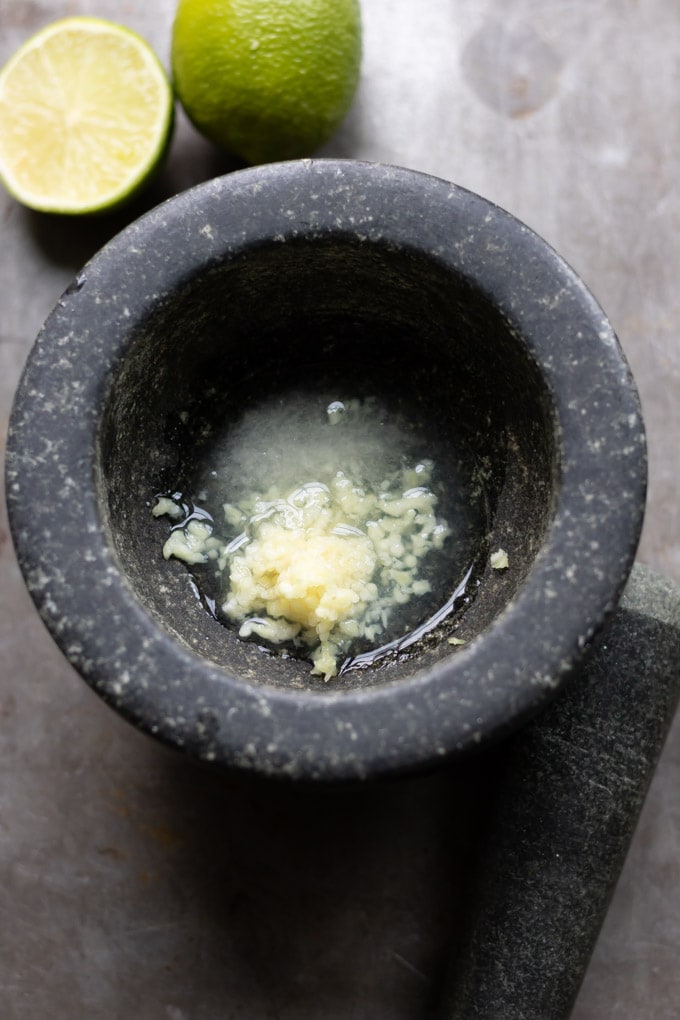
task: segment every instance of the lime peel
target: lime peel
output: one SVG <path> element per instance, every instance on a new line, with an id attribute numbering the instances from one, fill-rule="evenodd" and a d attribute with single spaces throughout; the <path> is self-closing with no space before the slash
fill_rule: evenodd
<path id="1" fill-rule="evenodd" d="M 226 151 L 252 164 L 307 157 L 327 141 L 339 126 L 353 101 L 360 75 L 362 40 L 359 0 L 180 0 L 173 25 L 172 64 L 174 85 L 181 104 L 197 130 Z"/>

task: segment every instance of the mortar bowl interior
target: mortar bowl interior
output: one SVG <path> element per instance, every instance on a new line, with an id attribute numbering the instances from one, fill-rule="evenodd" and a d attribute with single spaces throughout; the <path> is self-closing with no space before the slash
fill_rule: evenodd
<path id="1" fill-rule="evenodd" d="M 242 258 L 191 280 L 143 324 L 116 378 L 100 430 L 99 500 L 121 568 L 142 603 L 174 637 L 224 669 L 251 682 L 329 693 L 304 659 L 265 654 L 211 616 L 192 593 L 194 582 L 185 565 L 158 556 L 168 527 L 151 516 L 148 505 L 157 491 L 191 491 L 196 465 L 208 460 L 219 438 L 259 399 L 281 402 L 307 388 L 354 400 L 379 397 L 384 407 L 421 426 L 432 447 L 444 445 L 471 469 L 441 483 L 469 487 L 468 503 L 478 502 L 476 542 L 468 561 L 451 564 L 443 603 L 474 563 L 475 576 L 468 586 L 463 632 L 467 641 L 485 629 L 518 589 L 532 563 L 552 515 L 559 454 L 549 393 L 528 353 L 482 292 L 416 253 L 371 246 L 370 251 L 344 236 L 262 245 Z M 442 626 L 414 650 L 383 659 L 375 669 L 350 669 L 333 680 L 333 691 L 388 684 L 451 655 L 450 630 Z M 512 565 L 503 576 L 488 566 L 491 545 L 504 548 Z"/>

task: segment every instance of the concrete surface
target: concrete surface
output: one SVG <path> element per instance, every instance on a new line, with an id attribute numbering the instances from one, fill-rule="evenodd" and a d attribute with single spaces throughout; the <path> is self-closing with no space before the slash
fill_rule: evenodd
<path id="1" fill-rule="evenodd" d="M 193 1020 L 204 1018 L 413 1017 L 427 1005 L 427 993 L 440 968 L 455 909 L 454 880 L 439 877 L 465 856 L 465 838 L 451 817 L 452 796 L 464 818 L 471 789 L 448 772 L 392 789 L 381 799 L 318 801 L 318 825 L 305 828 L 291 799 L 219 782 L 138 735 L 100 704 L 63 661 L 35 616 L 15 566 L 3 505 L 0 521 L 0 643 L 4 671 L 0 691 L 0 1015 L 12 1018 L 70 1017 Z M 348 121 L 322 154 L 390 161 L 438 174 L 490 197 L 535 228 L 575 267 L 602 303 L 621 339 L 641 391 L 650 447 L 650 493 L 640 559 L 680 582 L 680 508 L 677 456 L 680 416 L 679 274 L 680 10 L 674 0 L 571 0 L 364 0 L 365 53 L 362 86 Z M 670 1020 L 678 1015 L 680 931 L 680 724 L 675 720 L 617 891 L 573 1014 L 574 1020 Z M 0 194 L 0 429 L 3 439 L 12 395 L 32 339 L 60 293 L 89 256 L 132 216 L 169 194 L 232 167 L 181 119 L 164 176 L 141 204 L 114 218 L 75 224 L 33 215 Z M 77 12 L 124 21 L 147 37 L 167 66 L 173 1 L 0 0 L 0 63 L 32 32 L 50 20 Z M 286 910 L 307 912 L 310 935 L 306 943 L 291 945 L 270 920 Z M 383 935 L 376 939 L 370 922 L 379 915 Z M 268 866 L 280 853 L 295 865 Z M 347 859 L 331 851 L 341 840 Z"/>

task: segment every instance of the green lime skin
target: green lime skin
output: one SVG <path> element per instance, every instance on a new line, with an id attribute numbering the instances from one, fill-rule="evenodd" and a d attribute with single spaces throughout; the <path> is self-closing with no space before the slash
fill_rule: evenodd
<path id="1" fill-rule="evenodd" d="M 362 50 L 361 14 L 358 0 L 179 0 L 172 35 L 172 68 L 174 88 L 180 103 L 197 130 L 221 148 L 252 165 L 309 156 L 334 134 L 351 106 L 359 82 Z"/>

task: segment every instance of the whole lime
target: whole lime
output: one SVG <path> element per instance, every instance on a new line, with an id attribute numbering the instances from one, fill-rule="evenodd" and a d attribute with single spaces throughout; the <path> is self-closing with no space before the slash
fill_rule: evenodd
<path id="1" fill-rule="evenodd" d="M 359 80 L 361 57 L 361 20 L 358 0 L 179 0 L 172 35 L 172 68 L 176 95 L 196 128 L 220 147 L 252 164 L 310 155 L 334 133 L 350 107 Z"/>

